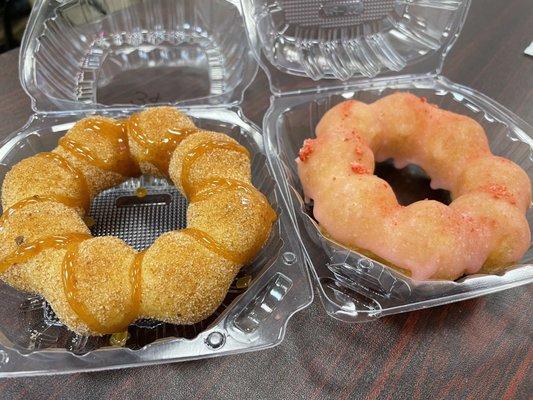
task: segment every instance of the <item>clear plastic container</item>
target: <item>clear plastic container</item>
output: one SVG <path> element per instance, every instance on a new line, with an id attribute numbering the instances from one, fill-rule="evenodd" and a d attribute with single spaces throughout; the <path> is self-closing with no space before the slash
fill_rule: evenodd
<path id="1" fill-rule="evenodd" d="M 244 91 L 256 75 L 257 65 L 249 48 L 239 5 L 222 0 L 141 0 L 67 1 L 42 0 L 37 2 L 31 15 L 20 54 L 20 79 L 31 100 L 34 114 L 25 127 L 9 136 L 0 144 L 0 183 L 11 166 L 24 158 L 55 147 L 59 138 L 78 120 L 88 115 L 101 115 L 124 118 L 148 105 L 159 104 L 175 105 L 190 115 L 199 127 L 228 134 L 247 148 L 252 155 L 253 184 L 267 196 L 279 216 L 270 238 L 264 248 L 251 264 L 243 268 L 221 306 L 211 318 L 192 326 L 179 326 L 152 321 L 139 321 L 128 328 L 130 337 L 122 348 L 107 337 L 76 336 L 59 323 L 44 299 L 17 291 L 4 284 L 0 284 L 3 306 L 0 312 L 0 376 L 36 375 L 117 368 L 194 359 L 246 352 L 271 347 L 282 341 L 289 318 L 312 301 L 311 283 L 302 248 L 279 187 L 267 162 L 261 131 L 244 117 L 239 106 Z M 167 180 L 143 177 L 103 192 L 93 201 L 90 214 L 96 221 L 91 230 L 94 235 L 116 235 L 138 249 L 146 248 L 164 231 L 182 228 L 185 224 L 186 200 Z M 141 185 L 149 190 L 149 200 L 137 205 L 135 191 Z"/>
<path id="2" fill-rule="evenodd" d="M 43 299 L 0 286 L 6 304 L 0 313 L 0 376 L 61 373 L 116 368 L 217 356 L 267 348 L 281 342 L 289 317 L 312 301 L 312 280 L 329 315 L 348 322 L 367 321 L 381 316 L 457 301 L 533 282 L 532 249 L 521 262 L 496 275 L 474 275 L 455 282 L 417 282 L 322 236 L 303 197 L 294 162 L 299 146 L 311 133 L 325 111 L 342 100 L 353 98 L 369 102 L 397 90 L 410 91 L 442 107 L 471 116 L 485 126 L 493 152 L 517 161 L 533 178 L 532 127 L 494 101 L 466 87 L 450 82 L 439 74 L 446 54 L 461 30 L 469 5 L 469 0 L 326 0 L 116 0 L 39 0 L 34 8 L 21 50 L 20 78 L 36 112 L 26 126 L 6 139 L 0 146 L 0 181 L 12 164 L 27 156 L 54 147 L 59 137 L 77 120 L 91 114 L 125 117 L 150 104 L 173 104 L 187 111 L 199 126 L 225 132 L 246 146 L 252 153 L 254 182 L 277 208 L 280 217 L 265 250 L 241 273 L 252 278 L 246 291 L 233 287 L 221 308 L 208 320 L 189 328 L 142 320 L 130 328 L 131 337 L 124 347 L 110 346 L 109 339 L 74 336 L 58 323 Z M 96 221 L 94 234 L 117 234 L 139 249 L 151 243 L 162 231 L 182 227 L 186 202 L 167 181 L 143 177 L 102 193 L 91 205 Z M 263 120 L 263 134 L 244 117 L 239 107 L 243 92 L 255 76 L 258 61 L 270 80 L 271 105 Z M 113 223 L 115 218 L 135 223 L 142 213 L 134 207 L 117 207 L 116 203 L 130 205 L 132 192 L 141 184 L 154 193 L 150 223 L 142 235 L 130 233 Z"/>
<path id="3" fill-rule="evenodd" d="M 309 205 L 305 204 L 302 188 L 297 175 L 295 160 L 304 139 L 314 136 L 316 124 L 328 109 L 345 99 L 356 99 L 369 103 L 395 91 L 409 91 L 445 109 L 472 117 L 485 128 L 493 152 L 517 162 L 533 179 L 533 128 L 504 107 L 474 90 L 451 82 L 440 75 L 445 56 L 461 30 L 470 2 L 466 0 L 352 0 L 343 1 L 287 0 L 242 0 L 251 46 L 258 61 L 268 75 L 273 96 L 263 122 L 266 152 L 277 179 L 285 190 L 285 199 L 299 234 L 317 288 L 327 313 L 333 317 L 348 322 L 370 321 L 383 316 L 459 301 L 533 282 L 533 248 L 529 249 L 520 262 L 503 270 L 497 275 L 473 275 L 454 281 L 415 281 L 383 264 L 338 244 L 321 235 Z M 411 169 L 408 174 L 411 179 L 424 177 L 419 170 Z M 533 229 L 533 213 L 530 209 L 527 218 Z"/>

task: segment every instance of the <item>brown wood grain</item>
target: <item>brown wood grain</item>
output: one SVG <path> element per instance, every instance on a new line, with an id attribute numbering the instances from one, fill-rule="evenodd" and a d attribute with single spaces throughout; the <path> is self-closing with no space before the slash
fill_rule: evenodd
<path id="1" fill-rule="evenodd" d="M 51 377 L 0 380 L 0 398 L 40 398 L 106 398 L 121 399 L 142 398 L 231 399 L 235 398 L 332 399 L 366 398 L 423 399 L 455 398 L 460 399 L 524 399 L 533 397 L 532 287 L 521 287 L 474 300 L 386 318 L 373 323 L 352 325 L 340 323 L 326 316 L 318 300 L 290 320 L 285 341 L 276 348 L 255 353 L 209 360 L 105 372 Z M 454 81 L 468 85 L 489 95 L 533 124 L 533 58 L 523 55 L 523 50 L 533 39 L 533 3 L 529 0 L 494 1 L 474 0 L 464 30 L 445 64 L 444 75 Z M 0 56 L 0 135 L 8 135 L 24 124 L 31 113 L 28 99 L 18 83 L 17 52 L 13 51 Z M 245 114 L 259 124 L 270 100 L 264 75 L 261 71 L 247 94 L 244 108 Z"/>

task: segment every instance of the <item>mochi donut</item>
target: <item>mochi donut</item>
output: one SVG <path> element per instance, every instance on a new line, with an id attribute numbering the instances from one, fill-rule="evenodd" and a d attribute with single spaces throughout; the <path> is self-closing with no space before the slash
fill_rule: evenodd
<path id="1" fill-rule="evenodd" d="M 148 108 L 124 121 L 101 117 L 90 117 L 80 120 L 60 139 L 57 147 L 50 152 L 38 154 L 20 161 L 7 173 L 2 186 L 2 204 L 4 212 L 0 218 L 0 272 L 2 280 L 20 290 L 41 294 L 49 303 L 61 322 L 74 332 L 85 335 L 102 335 L 123 331 L 138 318 L 150 318 L 177 324 L 194 324 L 211 315 L 221 303 L 240 268 L 252 261 L 269 237 L 276 215 L 265 196 L 251 184 L 250 157 L 247 149 L 225 134 L 199 130 L 188 116 L 171 107 Z M 142 173 L 170 176 L 173 182 L 188 199 L 187 228 L 163 234 L 146 250 L 138 252 L 117 237 L 92 237 L 83 217 L 88 213 L 91 200 L 102 191 Z"/>
<path id="2" fill-rule="evenodd" d="M 450 280 L 478 272 L 489 273 L 519 261 L 530 246 L 531 234 L 525 214 L 531 203 L 531 182 L 525 171 L 511 161 L 491 154 L 484 129 L 473 119 L 441 109 L 412 94 L 397 92 L 370 104 L 352 100 L 342 102 L 326 112 L 316 127 L 316 138 L 305 140 L 297 161 L 298 172 L 306 198 L 313 200 L 313 213 L 325 235 L 345 246 L 375 256 L 417 280 L 441 279 Z M 430 200 L 418 201 L 407 206 L 401 206 L 389 184 L 373 174 L 375 163 L 390 158 L 399 169 L 411 163 L 419 166 L 431 177 L 431 187 L 450 190 L 453 201 L 449 206 Z"/>

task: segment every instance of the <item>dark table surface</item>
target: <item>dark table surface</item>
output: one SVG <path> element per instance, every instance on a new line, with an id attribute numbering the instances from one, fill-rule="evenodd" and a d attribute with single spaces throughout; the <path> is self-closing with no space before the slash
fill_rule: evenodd
<path id="1" fill-rule="evenodd" d="M 319 398 L 462 398 L 529 398 L 533 397 L 532 286 L 519 288 L 464 302 L 382 319 L 374 323 L 350 325 L 338 322 L 326 316 L 317 300 L 289 322 L 285 341 L 276 348 L 256 353 L 200 361 L 113 371 L 48 377 L 0 380 L 0 398 L 80 398 L 185 398 L 189 399 L 278 398 L 302 399 Z M 533 58 L 523 55 L 523 51 L 533 38 L 533 3 L 529 0 L 496 1 L 474 0 L 462 34 L 445 63 L 444 76 L 481 91 L 503 104 L 529 122 L 533 124 Z M 17 67 L 18 51 L 12 51 L 0 56 L 0 136 L 9 134 L 23 125 L 31 113 L 29 101 L 19 84 Z M 269 102 L 265 76 L 261 71 L 256 81 L 247 93 L 244 110 L 249 117 L 259 123 Z"/>

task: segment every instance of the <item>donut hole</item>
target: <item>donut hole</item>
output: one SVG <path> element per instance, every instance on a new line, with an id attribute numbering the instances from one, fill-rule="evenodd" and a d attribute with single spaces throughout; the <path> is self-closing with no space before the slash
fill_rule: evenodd
<path id="1" fill-rule="evenodd" d="M 89 213 L 90 219 L 89 226 L 93 236 L 115 236 L 123 240 L 129 245 L 139 251 L 146 249 L 161 235 L 166 232 L 185 228 L 188 203 L 186 198 L 172 185 L 161 179 L 144 177 L 129 180 L 123 184 L 104 191 L 93 199 Z"/>
<path id="2" fill-rule="evenodd" d="M 374 174 L 389 183 L 393 190 L 400 204 L 406 206 L 417 201 L 426 199 L 435 200 L 447 205 L 451 204 L 451 196 L 449 191 L 439 189 L 435 190 L 430 187 L 430 179 L 423 169 L 416 165 L 412 164 L 400 169 L 395 168 L 391 158 L 383 162 L 376 163 Z"/>

